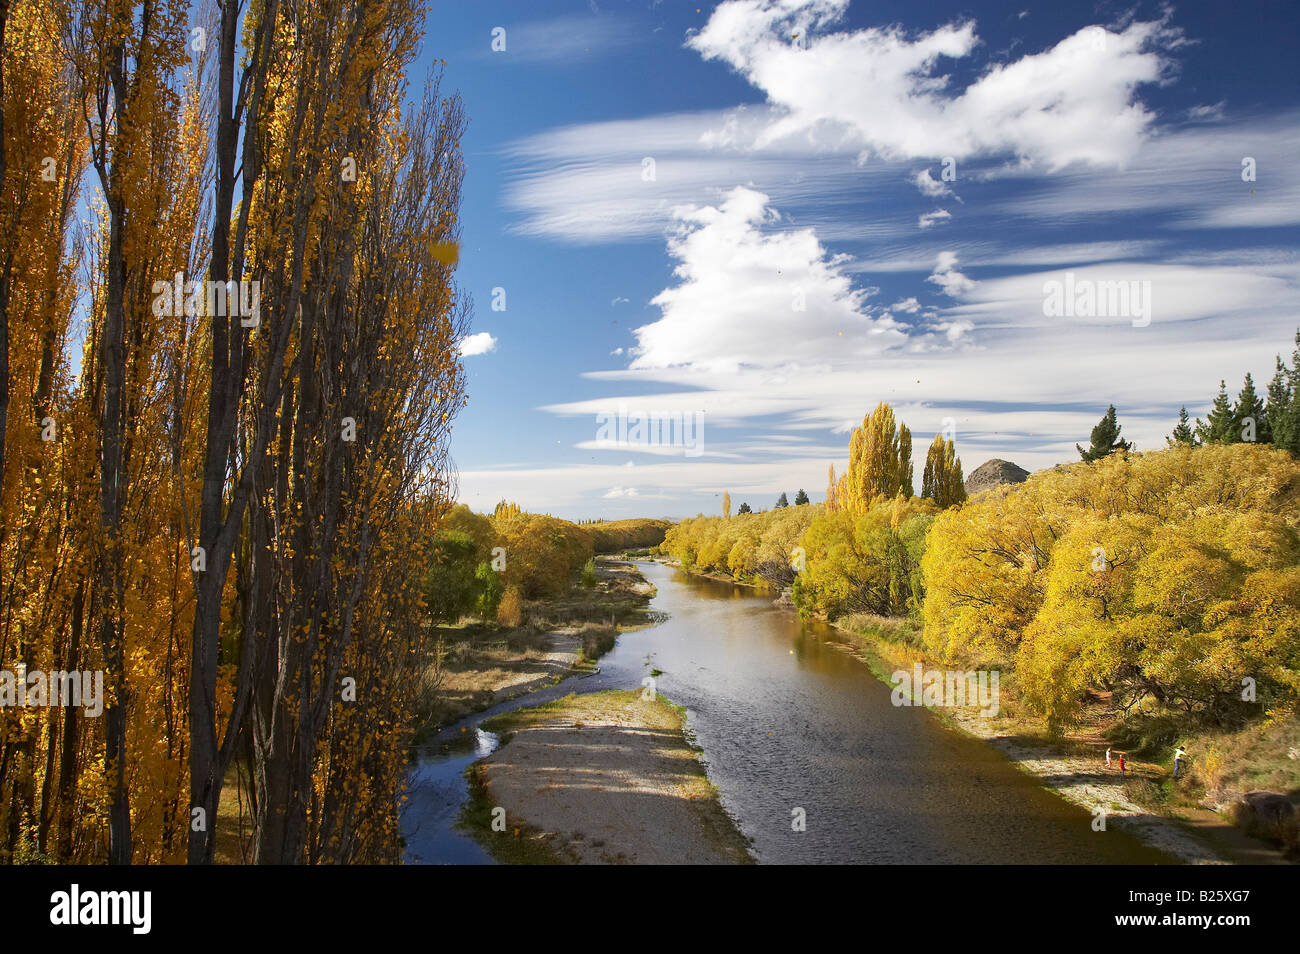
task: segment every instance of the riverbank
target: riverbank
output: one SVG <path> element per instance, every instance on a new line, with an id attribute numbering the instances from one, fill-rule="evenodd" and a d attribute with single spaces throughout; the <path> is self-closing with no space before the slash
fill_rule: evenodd
<path id="1" fill-rule="evenodd" d="M 1168 783 L 1165 767 L 1128 756 L 1125 773 L 1118 770 L 1119 748 L 1113 746 L 1111 767 L 1105 765 L 1107 719 L 1103 704 L 1094 705 L 1081 725 L 1058 740 L 1047 736 L 1036 721 L 1006 709 L 1005 688 L 1003 709 L 995 716 L 983 715 L 978 706 L 929 709 L 944 725 L 983 741 L 1009 758 L 1020 770 L 1037 778 L 1044 788 L 1098 816 L 1104 812 L 1107 824 L 1126 830 L 1145 843 L 1189 864 L 1289 864 L 1279 849 L 1242 831 L 1214 812 L 1192 805 L 1160 811 L 1150 804 Z M 924 670 L 945 668 L 913 647 L 831 623 L 846 638 L 841 648 L 863 661 L 881 681 L 892 686 L 891 674 L 900 670 L 911 671 L 918 662 Z"/>
<path id="2" fill-rule="evenodd" d="M 1129 749 L 1126 773 L 1118 771 L 1119 746 L 1107 742 L 1106 732 L 1116 721 L 1103 698 L 1089 709 L 1085 722 L 1062 738 L 1050 738 L 1039 723 L 1015 704 L 1014 680 L 1003 680 L 1001 691 L 1002 706 L 995 717 L 981 715 L 978 708 L 930 708 L 943 725 L 978 739 L 1001 753 L 1044 788 L 1097 816 L 1104 811 L 1107 825 L 1127 831 L 1142 842 L 1188 864 L 1248 863 L 1253 864 L 1284 864 L 1288 862 L 1279 848 L 1247 833 L 1201 803 L 1193 780 L 1172 782 L 1166 765 L 1140 759 Z M 913 645 L 904 620 L 878 620 L 880 633 L 857 618 L 853 629 L 844 620 L 830 623 L 840 635 L 827 644 L 860 660 L 882 683 L 891 684 L 890 675 L 897 670 L 910 671 L 917 662 L 926 670 L 948 668 L 929 659 Z M 1114 749 L 1113 765 L 1107 769 L 1104 756 L 1109 743 Z"/>
<path id="3" fill-rule="evenodd" d="M 653 620 L 646 609 L 656 590 L 632 565 L 601 557 L 596 562 L 596 578 L 593 586 L 577 584 L 561 597 L 524 603 L 524 621 L 517 627 L 506 627 L 493 622 L 469 622 L 463 625 L 437 627 L 436 635 L 442 642 L 442 654 L 426 674 L 426 693 L 413 743 L 431 742 L 444 727 L 467 716 L 556 683 L 569 676 L 591 671 L 597 658 L 613 646 L 618 634 L 640 628 Z"/>
<path id="4" fill-rule="evenodd" d="M 686 730 L 684 710 L 661 697 L 634 690 L 571 695 L 547 704 L 492 717 L 483 727 L 502 736 L 502 746 L 470 769 L 471 798 L 462 815 L 462 824 L 497 860 L 507 863 L 716 864 L 753 863 L 748 844 L 724 809 Z M 493 809 L 504 808 L 504 821 L 493 827 Z"/>

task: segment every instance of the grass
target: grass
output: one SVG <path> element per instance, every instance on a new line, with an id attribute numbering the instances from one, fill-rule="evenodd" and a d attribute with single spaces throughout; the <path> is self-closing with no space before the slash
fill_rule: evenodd
<path id="1" fill-rule="evenodd" d="M 616 625 L 611 624 L 587 622 L 583 624 L 579 632 L 582 642 L 582 658 L 587 661 L 594 661 L 614 648 L 619 631 Z"/>
<path id="2" fill-rule="evenodd" d="M 498 863 L 517 865 L 548 865 L 571 864 L 576 860 L 559 845 L 555 836 L 518 822 L 508 821 L 506 832 L 494 831 L 492 825 L 495 805 L 484 779 L 483 763 L 474 763 L 466 771 L 470 795 L 455 826 L 468 833 L 483 845 Z"/>
<path id="3" fill-rule="evenodd" d="M 569 670 L 528 684 L 528 691 L 552 685 L 568 674 L 595 671 L 594 661 L 614 647 L 618 634 L 653 624 L 657 619 L 647 606 L 656 591 L 634 569 L 600 557 L 587 565 L 595 577 L 589 586 L 580 581 L 562 595 L 524 602 L 520 626 L 508 627 L 492 621 L 466 619 L 456 624 L 433 627 L 429 634 L 429 651 L 411 744 L 425 743 L 443 726 L 501 701 L 499 692 L 516 688 L 528 674 L 542 672 L 557 633 L 577 634 L 577 659 Z"/>
<path id="4" fill-rule="evenodd" d="M 853 613 L 836 621 L 836 625 L 840 628 L 856 634 L 884 640 L 891 643 L 899 643 L 911 646 L 920 646 L 920 628 L 908 617 L 888 617 L 867 613 Z"/>

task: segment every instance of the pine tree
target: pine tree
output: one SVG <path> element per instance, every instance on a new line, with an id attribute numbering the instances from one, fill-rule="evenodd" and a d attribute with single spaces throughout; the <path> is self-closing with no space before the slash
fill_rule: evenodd
<path id="1" fill-rule="evenodd" d="M 1220 390 L 1214 401 L 1205 423 L 1198 423 L 1197 435 L 1204 444 L 1227 444 L 1239 442 L 1241 433 L 1236 426 L 1235 414 L 1226 390 L 1226 383 L 1221 380 Z"/>
<path id="2" fill-rule="evenodd" d="M 1166 439 L 1169 446 L 1174 447 L 1181 444 L 1193 447 L 1197 446 L 1198 442 L 1192 427 L 1189 422 L 1189 418 L 1185 405 L 1180 409 L 1179 422 L 1173 431 L 1170 437 Z"/>
<path id="3" fill-rule="evenodd" d="M 782 492 L 775 504 L 775 508 L 784 508 L 789 506 L 789 504 L 786 493 Z"/>
<path id="4" fill-rule="evenodd" d="M 1116 409 L 1112 403 L 1099 423 L 1092 429 L 1090 437 L 1090 448 L 1086 451 L 1076 443 L 1076 448 L 1084 461 L 1091 462 L 1098 460 L 1118 450 L 1125 452 L 1130 451 L 1132 444 L 1121 439 L 1121 427 L 1118 423 Z"/>
<path id="5" fill-rule="evenodd" d="M 1244 383 L 1234 408 L 1234 431 L 1238 441 L 1266 443 L 1271 443 L 1271 431 L 1263 403 L 1255 391 L 1252 375 L 1248 372 L 1245 376 Z"/>
<path id="6" fill-rule="evenodd" d="M 749 514 L 753 512 L 750 507 L 746 502 L 742 502 L 737 512 L 739 516 L 739 514 Z"/>
<path id="7" fill-rule="evenodd" d="M 804 489 L 800 488 L 797 492 L 794 502 L 795 506 L 805 505 L 810 503 L 810 499 Z"/>
<path id="8" fill-rule="evenodd" d="M 1275 446 L 1300 455 L 1300 329 L 1295 336 L 1296 346 L 1293 355 L 1292 367 L 1288 368 L 1279 355 L 1276 359 L 1274 376 L 1268 388 L 1268 405 L 1266 413 L 1272 441 Z"/>
<path id="9" fill-rule="evenodd" d="M 1267 389 L 1268 396 L 1266 413 L 1273 442 L 1276 446 L 1291 450 L 1293 434 L 1292 421 L 1290 415 L 1292 400 L 1292 390 L 1290 384 L 1290 373 L 1278 355 L 1275 360 L 1275 373 Z"/>

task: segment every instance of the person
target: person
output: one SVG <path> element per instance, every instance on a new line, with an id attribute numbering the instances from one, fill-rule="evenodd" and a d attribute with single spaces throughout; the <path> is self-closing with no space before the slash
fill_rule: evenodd
<path id="1" fill-rule="evenodd" d="M 1182 768 L 1185 757 L 1185 750 L 1180 744 L 1176 749 L 1173 760 L 1173 766 L 1174 770 L 1173 775 L 1175 779 L 1178 777 L 1180 769 Z"/>
<path id="2" fill-rule="evenodd" d="M 1119 758 L 1119 766 L 1122 773 L 1126 773 L 1126 766 L 1125 757 L 1122 753 Z"/>
<path id="3" fill-rule="evenodd" d="M 1112 768 L 1112 760 L 1111 751 L 1109 747 L 1108 747 L 1105 754 L 1105 761 L 1108 768 Z"/>

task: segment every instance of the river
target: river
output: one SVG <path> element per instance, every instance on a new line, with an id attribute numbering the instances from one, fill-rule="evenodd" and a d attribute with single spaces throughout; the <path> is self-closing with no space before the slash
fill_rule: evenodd
<path id="1" fill-rule="evenodd" d="M 836 644 L 836 630 L 772 605 L 772 596 L 728 583 L 699 578 L 656 563 L 638 563 L 641 573 L 659 589 L 649 608 L 667 616 L 658 626 L 620 635 L 615 649 L 599 660 L 600 671 L 512 701 L 448 727 L 414 764 L 401 817 L 407 863 L 492 863 L 485 850 L 453 825 L 467 795 L 464 768 L 493 750 L 498 740 L 477 725 L 489 715 L 577 692 L 636 688 L 656 668 L 656 690 L 687 709 L 689 727 L 704 752 L 709 776 L 721 792 L 723 806 L 752 841 L 754 854 L 763 863 L 1166 864 L 1173 860 L 1121 830 L 1093 831 L 1091 814 L 1050 793 L 991 746 L 946 728 L 926 709 L 892 705 L 890 688 Z M 803 809 L 807 830 L 793 831 L 794 810 Z"/>

